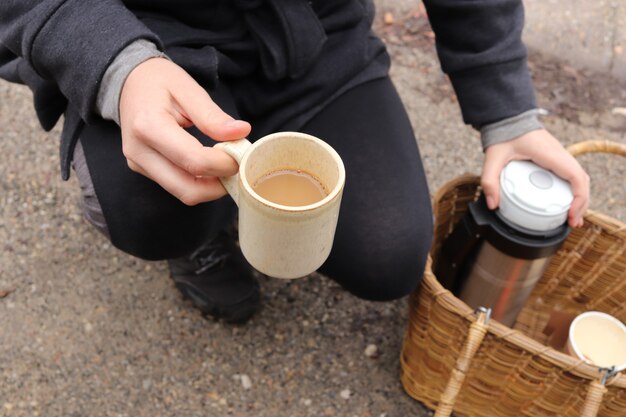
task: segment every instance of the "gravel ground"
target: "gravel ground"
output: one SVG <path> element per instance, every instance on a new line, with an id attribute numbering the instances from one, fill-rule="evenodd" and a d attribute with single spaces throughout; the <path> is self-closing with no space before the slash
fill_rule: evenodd
<path id="1" fill-rule="evenodd" d="M 0 81 L 0 359 L 0 416 L 238 416 L 261 417 L 303 416 L 392 417 L 433 415 L 404 393 L 399 380 L 399 353 L 406 320 L 406 299 L 390 303 L 373 303 L 356 299 L 322 276 L 315 275 L 292 282 L 263 279 L 264 309 L 246 326 L 234 327 L 204 319 L 172 288 L 164 263 L 140 261 L 117 251 L 82 219 L 76 180 L 62 182 L 58 172 L 58 128 L 47 134 L 40 129 L 32 110 L 29 90 Z M 417 13 L 394 17 L 393 24 L 383 25 L 381 16 L 376 26 L 388 43 L 394 60 L 392 75 L 407 106 L 417 134 L 432 191 L 460 173 L 480 171 L 481 157 L 477 133 L 462 124 L 452 91 L 435 58 L 432 36 L 423 16 Z M 533 53 L 530 62 L 537 85 L 540 105 L 552 111 L 545 124 L 567 144 L 590 138 L 612 139 L 626 144 L 626 116 L 613 113 L 614 108 L 626 107 L 626 87 L 605 75 L 579 71 Z M 626 166 L 620 158 L 596 155 L 580 158 L 593 179 L 593 208 L 626 222 Z"/>

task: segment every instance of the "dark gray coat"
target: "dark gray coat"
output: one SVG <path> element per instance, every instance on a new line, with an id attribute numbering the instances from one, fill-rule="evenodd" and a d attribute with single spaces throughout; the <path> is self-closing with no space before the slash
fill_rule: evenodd
<path id="1" fill-rule="evenodd" d="M 61 144 L 62 177 L 68 178 L 72 150 L 83 122 L 88 123 L 96 118 L 95 101 L 103 73 L 121 49 L 139 38 L 151 40 L 208 89 L 220 78 L 250 92 L 250 99 L 242 112 L 242 116 L 266 122 L 268 126 L 289 123 L 296 129 L 329 97 L 352 85 L 386 75 L 389 60 L 383 45 L 370 31 L 374 12 L 372 0 L 64 0 L 1 0 L 0 5 L 0 77 L 29 86 L 33 92 L 35 109 L 44 129 L 51 129 L 65 113 L 65 121 Z M 534 95 L 526 64 L 526 51 L 521 41 L 523 10 L 521 0 L 424 0 L 436 36 L 438 52 L 443 70 L 449 75 L 459 100 L 465 123 L 479 126 L 513 116 L 535 107 Z M 289 94 L 281 95 L 281 91 L 307 95 L 309 107 L 289 110 Z M 334 47 L 337 37 L 349 40 L 350 48 L 340 50 Z M 264 92 L 272 91 L 272 102 L 264 101 Z M 263 115 L 270 113 L 275 120 L 263 120 Z M 285 112 L 267 111 L 282 106 Z"/>

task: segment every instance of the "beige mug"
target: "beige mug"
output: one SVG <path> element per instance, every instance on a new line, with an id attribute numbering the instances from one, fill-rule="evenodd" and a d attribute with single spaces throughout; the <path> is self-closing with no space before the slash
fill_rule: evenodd
<path id="1" fill-rule="evenodd" d="M 239 243 L 244 256 L 251 265 L 259 271 L 271 277 L 289 279 L 303 277 L 317 270 L 327 258 L 332 247 L 345 179 L 345 170 L 342 160 L 332 147 L 314 136 L 295 132 L 279 132 L 264 137 L 252 143 L 245 139 L 218 143 L 214 146 L 224 151 L 239 163 L 239 171 L 235 176 L 219 178 L 239 208 Z M 286 206 L 267 200 L 256 193 L 253 186 L 259 179 L 270 173 L 284 170 L 302 171 L 309 174 L 319 181 L 328 194 L 320 200 L 312 204 L 301 206 Z"/>

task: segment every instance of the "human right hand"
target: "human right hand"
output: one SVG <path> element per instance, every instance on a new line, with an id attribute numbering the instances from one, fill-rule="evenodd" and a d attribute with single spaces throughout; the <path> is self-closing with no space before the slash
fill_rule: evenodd
<path id="1" fill-rule="evenodd" d="M 247 136 L 251 129 L 249 123 L 239 120 L 235 120 L 216 105 L 205 90 L 179 66 L 164 58 L 153 58 L 144 62 L 131 71 L 122 89 L 120 100 L 120 122 L 122 134 L 123 151 L 130 169 L 153 180 L 185 204 L 192 205 L 217 199 L 227 193 L 217 177 L 234 175 L 238 169 L 236 162 L 229 156 L 220 150 L 204 146 L 184 129 L 194 125 L 203 133 L 217 141 L 237 140 Z"/>
<path id="2" fill-rule="evenodd" d="M 543 167 L 550 170 L 570 183 L 574 197 L 568 215 L 568 222 L 571 227 L 580 227 L 584 224 L 583 217 L 589 204 L 590 186 L 590 178 L 573 156 L 564 148 L 560 142 L 545 129 L 539 129 L 527 133 L 509 141 L 491 145 L 486 149 L 481 184 L 486 196 L 488 207 L 493 210 L 498 207 L 500 199 L 500 173 L 510 160 L 530 160 Z"/>

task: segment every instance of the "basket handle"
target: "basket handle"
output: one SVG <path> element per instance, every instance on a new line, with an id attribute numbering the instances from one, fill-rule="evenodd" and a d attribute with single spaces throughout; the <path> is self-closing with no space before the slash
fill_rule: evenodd
<path id="1" fill-rule="evenodd" d="M 433 417 L 450 417 L 457 398 L 472 360 L 487 333 L 490 310 L 480 308 L 477 320 L 471 324 L 467 338 L 460 355 L 456 362 L 448 381 L 446 388 L 440 398 L 436 413 Z"/>
<path id="2" fill-rule="evenodd" d="M 605 140 L 588 140 L 571 145 L 566 148 L 568 152 L 574 156 L 582 155 L 588 153 L 604 153 L 620 155 L 626 157 L 626 145 L 616 142 Z"/>
<path id="3" fill-rule="evenodd" d="M 604 396 L 607 391 L 607 381 L 619 373 L 614 366 L 607 368 L 600 368 L 599 370 L 602 374 L 600 380 L 595 380 L 591 382 L 586 397 L 583 410 L 581 417 L 596 417 L 598 413 Z"/>
<path id="4" fill-rule="evenodd" d="M 584 407 L 582 412 L 581 417 L 596 417 L 602 402 L 603 397 L 607 390 L 606 386 L 598 381 L 592 381 L 590 384 L 585 401 Z"/>

